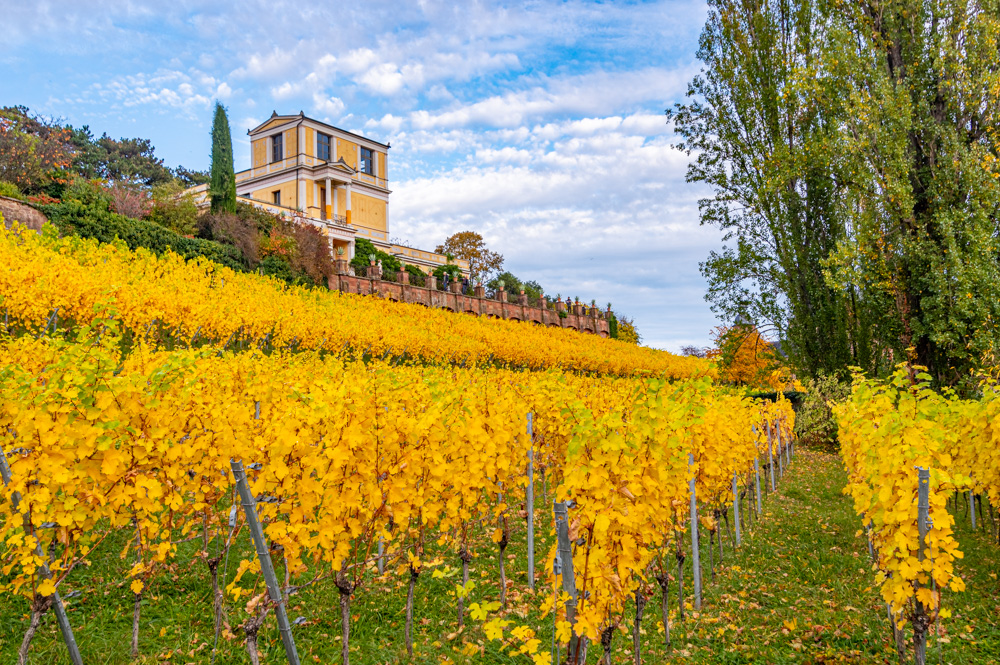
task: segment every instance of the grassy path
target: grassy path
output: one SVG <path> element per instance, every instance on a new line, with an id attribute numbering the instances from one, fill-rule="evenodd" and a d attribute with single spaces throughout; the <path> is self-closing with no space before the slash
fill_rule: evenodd
<path id="1" fill-rule="evenodd" d="M 777 493 L 768 499 L 763 520 L 707 593 L 708 604 L 701 616 L 679 629 L 686 637 L 678 641 L 673 659 L 664 653 L 666 662 L 743 663 L 896 663 L 896 657 L 884 606 L 876 588 L 864 538 L 855 535 L 860 527 L 851 499 L 842 493 L 847 476 L 837 456 L 828 453 L 806 450 L 799 452 Z M 959 518 L 959 538 L 967 557 L 958 566 L 969 587 L 964 593 L 945 595 L 945 602 L 956 614 L 941 626 L 941 663 L 1000 663 L 1000 586 L 996 579 L 997 548 L 989 543 L 985 532 L 972 533 Z M 928 651 L 928 662 L 937 663 L 939 650 L 932 636 Z"/>
<path id="2" fill-rule="evenodd" d="M 779 487 L 765 502 L 764 515 L 734 557 L 727 541 L 726 558 L 713 584 L 709 580 L 707 543 L 703 543 L 704 607 L 679 621 L 676 609 L 676 585 L 671 585 L 673 648 L 663 644 L 658 588 L 647 606 L 642 631 L 644 663 L 895 663 L 888 621 L 876 589 L 864 540 L 855 535 L 859 525 L 849 498 L 841 493 L 846 477 L 838 458 L 828 453 L 802 450 Z M 372 581 L 355 595 L 352 611 L 352 664 L 531 663 L 525 656 L 510 655 L 510 646 L 486 639 L 476 622 L 467 619 L 465 630 L 458 631 L 453 591 L 455 578 L 434 578 L 429 570 L 421 576 L 416 591 L 415 656 L 409 659 L 402 642 L 406 575 L 390 575 Z M 196 543 L 183 544 L 172 570 L 153 583 L 143 607 L 140 663 L 209 663 L 211 648 L 210 584 L 203 563 L 195 557 Z M 944 623 L 939 644 L 931 637 L 928 662 L 937 663 L 939 647 L 943 664 L 1000 663 L 1000 583 L 996 579 L 1000 557 L 983 530 L 974 534 L 960 514 L 958 536 L 966 555 L 960 566 L 968 591 L 945 597 L 955 616 Z M 118 555 L 124 543 L 109 542 L 91 557 L 91 565 L 75 570 L 62 592 L 81 591 L 70 603 L 70 614 L 86 664 L 129 664 L 132 604 Z M 330 582 L 305 589 L 290 600 L 289 615 L 306 619 L 294 633 L 303 664 L 340 662 L 338 591 Z M 534 612 L 539 600 L 525 590 L 523 527 L 518 523 L 507 551 L 510 605 L 505 618 L 533 627 L 545 651 L 550 643 L 553 623 Z M 497 554 L 485 528 L 479 536 L 470 578 L 477 583 L 469 602 L 484 602 L 498 598 Z M 24 601 L 0 601 L 0 665 L 12 664 L 27 622 Z M 64 663 L 66 654 L 52 616 L 47 616 L 33 646 L 31 663 Z M 631 663 L 633 605 L 629 604 L 624 625 L 613 641 L 613 662 Z M 283 663 L 283 650 L 272 618 L 261 631 L 260 646 L 264 663 Z M 250 663 L 240 637 L 222 638 L 216 664 Z M 241 557 L 251 556 L 250 542 L 240 542 L 230 558 L 230 579 Z M 542 561 L 553 536 L 541 528 L 536 549 Z M 686 599 L 690 603 L 691 556 L 687 556 Z M 452 552 L 441 551 L 442 564 L 459 565 Z M 229 606 L 235 623 L 245 615 L 241 608 Z M 597 662 L 600 646 L 591 647 L 588 662 Z M 549 514 L 539 493 L 538 515 Z"/>

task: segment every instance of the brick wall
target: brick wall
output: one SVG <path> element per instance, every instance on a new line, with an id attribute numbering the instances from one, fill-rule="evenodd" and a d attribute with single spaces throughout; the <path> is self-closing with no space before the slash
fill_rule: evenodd
<path id="1" fill-rule="evenodd" d="M 461 293 L 459 284 L 453 283 L 449 292 L 397 282 L 338 273 L 329 279 L 329 289 L 364 295 L 377 295 L 397 301 L 445 309 L 453 312 L 528 322 L 554 327 L 570 328 L 582 332 L 608 337 L 609 324 L 602 312 L 579 306 L 569 306 L 565 303 L 556 303 L 557 308 L 567 308 L 567 317 L 560 317 L 558 311 L 545 308 L 527 306 L 525 296 L 515 297 L 521 302 L 503 302 L 505 298 L 493 299 L 484 297 L 481 286 L 475 289 L 476 294 L 465 295 Z"/>

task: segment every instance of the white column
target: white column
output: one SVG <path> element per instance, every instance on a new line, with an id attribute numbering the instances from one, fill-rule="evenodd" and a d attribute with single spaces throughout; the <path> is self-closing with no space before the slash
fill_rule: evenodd
<path id="1" fill-rule="evenodd" d="M 314 203 L 314 207 L 319 208 L 320 204 L 319 193 L 319 185 L 318 181 L 314 181 L 313 198 Z M 322 218 L 322 210 L 319 217 Z"/>
<path id="2" fill-rule="evenodd" d="M 347 223 L 353 225 L 352 213 L 351 204 L 351 195 L 352 189 L 351 184 L 349 181 L 346 187 L 346 194 L 345 217 Z"/>
<path id="3" fill-rule="evenodd" d="M 297 147 L 296 164 L 304 164 L 304 153 L 306 152 L 305 141 L 305 127 L 300 124 L 298 128 L 298 136 Z"/>
<path id="4" fill-rule="evenodd" d="M 339 214 L 338 187 L 334 184 L 332 190 L 332 211 L 334 216 Z"/>
<path id="5" fill-rule="evenodd" d="M 305 179 L 299 178 L 298 181 L 298 199 L 295 205 L 305 211 L 306 207 L 306 183 Z"/>
<path id="6" fill-rule="evenodd" d="M 331 181 L 329 177 L 325 181 L 325 202 L 326 206 L 333 206 L 331 210 L 335 211 L 335 207 L 335 203 L 331 202 L 331 196 L 333 195 L 333 191 L 331 187 Z M 328 220 L 332 219 L 332 215 L 328 215 L 325 207 L 323 211 L 323 216 Z"/>

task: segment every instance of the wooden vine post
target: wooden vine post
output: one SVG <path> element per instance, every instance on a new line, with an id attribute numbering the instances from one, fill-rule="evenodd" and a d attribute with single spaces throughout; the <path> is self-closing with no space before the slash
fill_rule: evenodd
<path id="1" fill-rule="evenodd" d="M 773 444 L 770 423 L 765 421 L 767 432 L 768 445 L 769 465 L 771 490 L 773 493 L 776 489 L 774 466 Z"/>
<path id="2" fill-rule="evenodd" d="M 735 533 L 735 544 L 738 548 L 741 543 L 740 501 L 738 486 L 737 474 L 734 472 L 732 482 L 734 502 L 733 505 L 734 511 Z"/>
<path id="3" fill-rule="evenodd" d="M 254 543 L 262 574 L 265 580 L 269 596 L 275 607 L 275 613 L 280 633 L 289 665 L 300 665 L 290 625 L 287 616 L 279 582 L 276 576 L 265 539 L 257 515 L 257 503 L 250 491 L 242 461 L 233 459 L 231 465 L 237 490 L 239 494 L 251 535 Z M 255 420 L 260 418 L 260 401 L 255 403 Z"/>
<path id="4" fill-rule="evenodd" d="M 693 583 L 694 593 L 694 609 L 701 610 L 701 579 L 698 524 L 698 517 L 696 491 L 696 478 L 692 471 L 694 464 L 694 458 L 693 453 L 689 453 L 689 470 L 692 474 L 689 483 L 690 505 L 691 538 L 692 546 Z"/>
<path id="5" fill-rule="evenodd" d="M 558 546 L 557 552 L 558 568 L 557 574 L 561 574 L 563 591 L 569 596 L 566 606 L 566 619 L 573 627 L 567 658 L 567 663 L 576 663 L 580 646 L 580 638 L 577 634 L 575 628 L 578 599 L 574 573 L 572 545 L 569 537 L 568 502 L 562 502 L 554 501 L 553 508 L 555 517 Z"/>
<path id="6" fill-rule="evenodd" d="M 534 475 L 533 462 L 533 413 L 527 413 L 527 435 L 529 444 L 527 466 L 526 506 L 527 528 L 527 564 L 528 586 L 531 590 L 535 590 L 535 563 L 534 540 L 534 492 L 533 479 Z"/>
<path id="7" fill-rule="evenodd" d="M 930 527 L 929 512 L 929 470 L 918 466 L 918 527 L 919 539 L 918 560 L 923 562 L 926 557 L 926 538 Z M 919 594 L 914 598 L 915 608 L 913 624 L 913 635 L 914 661 L 916 665 L 926 665 L 926 645 L 929 620 L 927 610 L 919 599 Z"/>

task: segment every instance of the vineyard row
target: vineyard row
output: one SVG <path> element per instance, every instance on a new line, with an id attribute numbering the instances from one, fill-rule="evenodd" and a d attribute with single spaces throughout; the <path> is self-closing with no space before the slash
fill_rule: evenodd
<path id="1" fill-rule="evenodd" d="M 464 570 L 458 590 L 460 616 L 472 612 L 488 636 L 513 640 L 537 663 L 551 662 L 533 631 L 500 616 L 485 619 L 501 605 L 485 604 L 463 608 L 474 529 L 488 524 L 501 553 L 509 542 L 512 498 L 527 491 L 529 457 L 560 505 L 567 506 L 562 552 L 555 543 L 539 562 L 539 581 L 554 589 L 540 609 L 552 613 L 560 643 L 584 649 L 621 621 L 626 603 L 649 575 L 667 578 L 666 555 L 678 554 L 685 533 L 695 540 L 700 526 L 713 538 L 736 500 L 759 494 L 760 480 L 774 484 L 771 455 L 788 455 L 793 415 L 787 402 L 762 403 L 716 388 L 706 378 L 681 380 L 585 376 L 559 371 L 519 372 L 496 368 L 430 366 L 356 360 L 318 351 L 238 353 L 189 348 L 168 351 L 137 342 L 124 356 L 114 320 L 98 320 L 71 336 L 7 337 L 0 346 L 0 444 L 9 454 L 11 477 L 0 508 L 4 592 L 21 594 L 31 606 L 31 626 L 36 626 L 62 580 L 112 533 L 132 533 L 122 557 L 134 563 L 128 573 L 138 622 L 142 595 L 149 582 L 168 568 L 182 540 L 197 538 L 220 545 L 206 563 L 212 576 L 217 630 L 223 602 L 247 599 L 243 626 L 252 659 L 256 633 L 273 604 L 267 591 L 255 591 L 265 553 L 280 553 L 288 588 L 332 580 L 341 594 L 347 662 L 351 597 L 381 572 L 408 577 L 410 614 L 404 638 L 410 646 L 414 586 L 425 567 L 428 543 L 450 550 Z M 237 564 L 235 579 L 223 588 L 229 546 L 255 515 L 268 546 Z M 234 499 L 236 462 L 247 473 L 243 513 Z M 764 461 L 764 480 L 753 472 Z"/>

